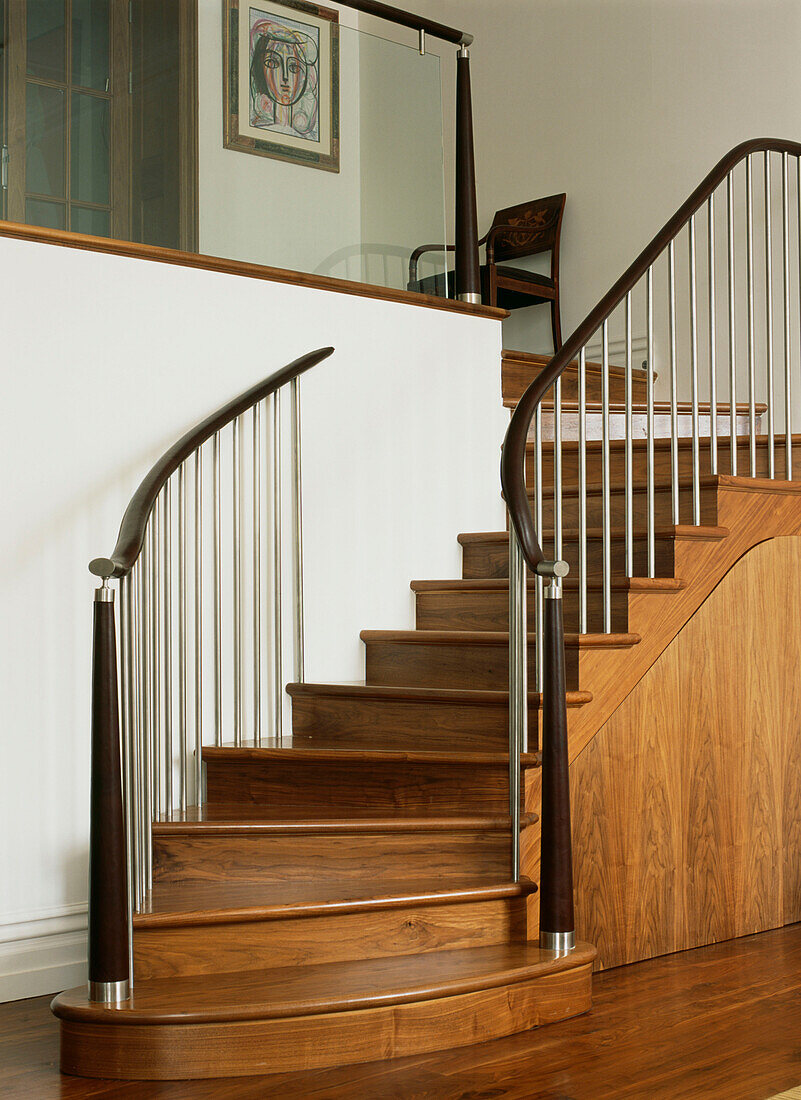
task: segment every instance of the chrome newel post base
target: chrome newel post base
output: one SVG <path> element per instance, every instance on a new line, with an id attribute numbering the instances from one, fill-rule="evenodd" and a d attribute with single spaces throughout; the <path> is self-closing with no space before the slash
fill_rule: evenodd
<path id="1" fill-rule="evenodd" d="M 540 947 L 545 950 L 553 951 L 559 954 L 566 954 L 575 949 L 575 931 L 563 932 L 552 932 L 540 931 L 539 938 Z"/>
<path id="2" fill-rule="evenodd" d="M 129 981 L 125 980 L 113 982 L 88 982 L 88 993 L 90 1001 L 96 1003 L 116 1004 L 121 1003 L 129 999 L 130 994 Z"/>
<path id="3" fill-rule="evenodd" d="M 471 304 L 480 305 L 481 303 L 481 294 L 474 292 L 465 292 L 457 295 L 457 300 L 463 302 Z"/>

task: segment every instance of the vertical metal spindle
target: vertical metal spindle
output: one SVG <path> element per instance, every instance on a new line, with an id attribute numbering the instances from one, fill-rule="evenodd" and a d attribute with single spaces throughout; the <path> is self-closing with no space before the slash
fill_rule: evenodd
<path id="1" fill-rule="evenodd" d="M 261 522 L 261 406 L 258 402 L 252 409 L 252 454 L 253 470 L 252 493 L 252 554 L 253 590 L 252 610 L 253 654 L 253 709 L 254 743 L 260 745 L 262 738 L 261 715 Z"/>
<path id="2" fill-rule="evenodd" d="M 133 789 L 135 828 L 134 848 L 135 888 L 135 901 L 136 911 L 141 911 L 144 894 L 144 853 L 143 834 L 144 822 L 143 805 L 145 773 L 142 738 L 142 687 L 144 672 L 141 661 L 141 595 L 141 555 L 133 568 L 131 574 L 132 628 L 132 656 L 133 666 L 132 689 L 133 727 L 134 742 L 133 747 Z"/>
<path id="3" fill-rule="evenodd" d="M 160 644 L 162 609 L 162 575 L 159 565 L 160 537 L 160 517 L 161 503 L 158 499 L 151 514 L 151 565 L 152 587 L 151 612 L 151 646 L 153 671 L 151 705 L 153 721 L 154 797 L 154 816 L 160 816 L 164 807 L 162 770 L 164 757 L 163 744 L 163 733 L 160 716 L 162 697 L 161 654 Z"/>
<path id="4" fill-rule="evenodd" d="M 543 530 L 543 489 L 542 466 L 542 414 L 541 403 L 538 403 L 534 416 L 535 438 L 535 495 L 534 508 L 537 531 Z M 537 575 L 535 579 L 535 637 L 536 651 L 535 655 L 536 679 L 535 691 L 542 692 L 544 653 L 543 649 L 544 597 L 543 578 Z"/>
<path id="5" fill-rule="evenodd" d="M 733 175 L 731 171 L 727 175 L 726 185 L 727 201 L 727 280 L 728 302 L 729 354 L 730 458 L 730 471 L 732 475 L 737 475 L 736 397 L 736 327 L 735 304 L 735 255 Z"/>
<path id="6" fill-rule="evenodd" d="M 554 463 L 553 467 L 554 521 L 554 560 L 561 560 L 562 556 L 563 528 L 563 482 L 562 459 L 562 414 L 561 377 L 554 382 Z"/>
<path id="7" fill-rule="evenodd" d="M 752 158 L 750 154 L 746 157 L 746 275 L 747 297 L 747 354 L 749 421 L 749 460 L 750 476 L 755 478 L 757 461 L 756 450 L 755 378 L 754 287 L 753 222 L 753 195 Z M 733 410 L 730 415 L 736 415 Z"/>
<path id="8" fill-rule="evenodd" d="M 627 292 L 625 303 L 625 534 L 626 556 L 626 575 L 631 578 L 634 574 L 634 536 L 633 513 L 633 440 L 632 417 L 633 394 L 632 389 L 632 341 L 631 292 Z"/>
<path id="9" fill-rule="evenodd" d="M 186 812 L 188 779 L 187 770 L 187 669 L 186 654 L 187 614 L 186 591 L 187 584 L 186 565 L 186 480 L 185 467 L 183 462 L 178 470 L 178 663 L 178 712 L 179 764 L 179 807 L 182 814 Z"/>
<path id="10" fill-rule="evenodd" d="M 608 319 L 602 323 L 602 558 L 603 580 L 603 633 L 611 633 L 611 495 L 609 405 L 609 370 Z M 560 560 L 558 554 L 554 560 Z"/>
<path id="11" fill-rule="evenodd" d="M 300 377 L 295 377 L 291 383 L 292 428 L 293 482 L 293 524 L 295 603 L 294 613 L 295 632 L 295 680 L 301 684 L 305 678 L 305 627 L 303 565 L 302 506 L 302 443 L 301 422 Z"/>
<path id="12" fill-rule="evenodd" d="M 650 265 L 646 274 L 647 357 L 647 535 L 648 577 L 655 577 L 655 526 L 654 522 L 655 506 L 654 465 L 654 371 L 653 284 L 653 269 Z"/>
<path id="13" fill-rule="evenodd" d="M 132 626 L 131 603 L 131 578 L 129 574 L 120 579 L 119 588 L 120 628 L 119 643 L 120 650 L 119 671 L 120 688 L 121 748 L 123 810 L 125 841 L 127 911 L 126 915 L 127 933 L 129 987 L 133 980 L 133 922 L 135 883 L 135 823 L 133 789 L 134 766 L 133 755 L 132 686 Z"/>
<path id="14" fill-rule="evenodd" d="M 143 622 L 142 646 L 145 669 L 145 688 L 143 692 L 144 712 L 143 732 L 145 741 L 146 769 L 147 773 L 145 828 L 145 891 L 150 891 L 152 884 L 152 824 L 157 811 L 157 759 L 155 751 L 156 743 L 156 703 L 158 696 L 155 686 L 155 669 L 153 657 L 153 632 L 152 628 L 155 594 L 153 570 L 155 507 L 151 513 L 143 550 L 143 587 L 145 595 Z"/>
<path id="15" fill-rule="evenodd" d="M 677 399 L 677 351 L 675 285 L 675 242 L 671 240 L 668 247 L 669 332 L 670 376 L 671 459 L 671 485 L 672 523 L 677 526 L 680 521 L 678 426 Z"/>
<path id="16" fill-rule="evenodd" d="M 774 426 L 774 373 L 773 350 L 773 289 L 772 266 L 772 228 L 771 205 L 771 164 L 769 151 L 764 152 L 764 192 L 765 236 L 765 282 L 766 304 L 766 359 L 767 395 L 768 476 L 775 479 Z"/>
<path id="17" fill-rule="evenodd" d="M 215 744 L 218 748 L 222 742 L 222 649 L 221 626 L 221 510 L 220 473 L 220 440 L 218 431 L 213 437 L 212 455 L 213 527 L 213 560 L 214 582 L 213 617 L 214 649 Z"/>
<path id="18" fill-rule="evenodd" d="M 579 466 L 579 544 L 578 548 L 579 568 L 579 633 L 588 634 L 587 579 L 587 506 L 586 415 L 586 350 L 583 346 L 579 352 L 578 365 L 579 429 L 578 460 Z"/>
<path id="19" fill-rule="evenodd" d="M 716 261 L 715 256 L 715 229 L 714 192 L 708 198 L 708 295 L 709 317 L 709 385 L 710 415 L 710 470 L 712 474 L 718 474 L 717 429 L 717 394 L 716 371 L 716 299 L 715 276 Z"/>
<path id="20" fill-rule="evenodd" d="M 695 216 L 691 215 L 689 222 L 688 248 L 689 256 L 690 331 L 691 400 L 692 404 L 692 507 L 693 525 L 700 525 L 701 515 L 699 418 L 698 383 L 697 326 L 697 290 L 696 255 Z"/>
<path id="21" fill-rule="evenodd" d="M 789 250 L 789 207 L 788 184 L 788 155 L 785 151 L 782 155 L 782 248 L 783 270 L 784 367 L 785 411 L 785 480 L 792 480 L 792 413 L 790 327 L 790 273 Z"/>
<path id="22" fill-rule="evenodd" d="M 196 806 L 200 807 L 203 802 L 202 763 L 203 695 L 203 651 L 202 642 L 203 634 L 202 597 L 203 575 L 202 563 L 203 541 L 203 512 L 202 453 L 200 447 L 195 451 L 194 474 L 195 502 L 194 509 L 194 655 L 195 699 L 194 709 L 195 791 Z"/>
<path id="23" fill-rule="evenodd" d="M 162 493 L 163 611 L 163 630 L 164 674 L 163 678 L 164 696 L 164 755 L 165 805 L 167 814 L 171 816 L 173 811 L 173 764 L 174 760 L 172 706 L 172 550 L 171 543 L 172 509 L 171 505 L 173 484 L 171 479 L 166 484 Z"/>
<path id="24" fill-rule="evenodd" d="M 283 717 L 283 663 L 282 659 L 283 633 L 282 598 L 282 507 L 281 430 L 280 390 L 273 392 L 273 575 L 274 681 L 273 685 L 274 725 L 274 736 L 279 743 L 282 739 Z"/>
<path id="25" fill-rule="evenodd" d="M 234 744 L 239 747 L 242 742 L 242 674 L 241 629 L 241 555 L 242 551 L 240 501 L 241 482 L 240 429 L 239 416 L 232 421 L 232 515 L 233 519 L 232 540 L 232 567 L 233 589 L 232 597 L 233 625 L 232 651 L 233 657 L 233 708 Z"/>

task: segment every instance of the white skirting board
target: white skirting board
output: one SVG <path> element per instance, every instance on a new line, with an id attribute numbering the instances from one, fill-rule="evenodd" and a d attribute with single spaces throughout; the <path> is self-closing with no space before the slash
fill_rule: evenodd
<path id="1" fill-rule="evenodd" d="M 0 919 L 0 1003 L 53 993 L 82 984 L 86 979 L 87 955 L 86 932 L 87 923 L 86 904 L 61 907 L 56 910 L 42 910 L 26 915 L 12 915 Z"/>

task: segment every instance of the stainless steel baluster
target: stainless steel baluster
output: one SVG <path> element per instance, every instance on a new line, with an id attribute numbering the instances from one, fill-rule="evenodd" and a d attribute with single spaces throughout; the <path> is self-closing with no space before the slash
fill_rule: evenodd
<path id="1" fill-rule="evenodd" d="M 653 273 L 653 267 L 649 266 L 646 275 L 647 355 L 647 506 L 647 542 L 648 576 L 655 577 L 655 525 L 654 521 L 655 507 L 654 462 L 654 374 Z"/>
<path id="2" fill-rule="evenodd" d="M 171 816 L 173 811 L 173 766 L 174 760 L 172 706 L 172 564 L 171 541 L 172 511 L 172 479 L 165 485 L 162 495 L 163 607 L 163 632 L 164 670 L 163 682 L 164 690 L 164 761 L 165 783 L 165 804 L 167 814 Z"/>
<path id="3" fill-rule="evenodd" d="M 792 415 L 790 321 L 790 272 L 789 249 L 788 166 L 788 155 L 785 151 L 782 155 L 782 232 L 784 355 L 785 423 L 785 480 L 792 480 Z"/>
<path id="4" fill-rule="evenodd" d="M 147 803 L 145 820 L 146 838 L 146 891 L 150 891 L 152 884 L 152 823 L 156 815 L 158 802 L 157 792 L 156 719 L 156 703 L 158 696 L 155 687 L 155 671 L 152 627 L 155 597 L 153 563 L 155 510 L 154 506 L 149 519 L 149 527 L 145 537 L 143 578 L 145 590 L 145 614 L 143 618 L 143 654 L 146 667 L 145 720 L 145 749 L 147 760 Z"/>
<path id="5" fill-rule="evenodd" d="M 678 425 L 677 400 L 677 350 L 675 284 L 675 242 L 671 240 L 668 247 L 669 330 L 670 378 L 671 457 L 671 483 L 672 523 L 678 526 L 680 519 Z"/>
<path id="6" fill-rule="evenodd" d="M 578 548 L 579 568 L 579 633 L 588 634 L 587 579 L 587 525 L 586 440 L 586 350 L 583 346 L 579 353 L 578 363 L 579 433 L 578 455 L 579 497 L 579 544 Z"/>
<path id="7" fill-rule="evenodd" d="M 241 479 L 240 462 L 240 425 L 238 416 L 232 423 L 232 514 L 233 518 L 232 541 L 232 567 L 233 589 L 232 598 L 233 620 L 233 692 L 234 744 L 239 747 L 242 743 L 242 663 L 241 640 L 241 574 L 240 570 L 241 546 L 240 483 Z"/>
<path id="8" fill-rule="evenodd" d="M 775 479 L 774 424 L 774 372 L 773 349 L 773 291 L 772 268 L 772 229 L 771 206 L 771 164 L 769 151 L 764 153 L 765 220 L 765 251 L 766 309 L 766 362 L 767 384 L 768 459 L 769 477 Z"/>
<path id="9" fill-rule="evenodd" d="M 273 595 L 274 659 L 274 736 L 279 743 L 282 739 L 283 713 L 283 666 L 282 565 L 282 518 L 281 423 L 280 390 L 276 390 L 273 395 L 273 573 L 274 591 Z"/>
<path id="10" fill-rule="evenodd" d="M 602 557 L 603 579 L 603 633 L 611 633 L 611 491 L 610 458 L 609 401 L 609 370 L 608 319 L 602 323 Z"/>
<path id="11" fill-rule="evenodd" d="M 252 493 L 252 561 L 253 583 L 252 621 L 253 643 L 253 707 L 254 743 L 260 745 L 262 740 L 261 713 L 261 530 L 260 518 L 261 498 L 261 421 L 260 402 L 253 406 L 252 417 L 252 454 L 253 470 Z"/>
<path id="12" fill-rule="evenodd" d="M 214 647 L 214 687 L 215 709 L 215 746 L 219 747 L 222 743 L 222 650 L 221 627 L 221 516 L 220 467 L 220 440 L 218 431 L 213 437 L 212 459 L 213 521 L 213 560 L 214 582 L 213 619 Z"/>
<path id="13" fill-rule="evenodd" d="M 699 421 L 697 343 L 697 290 L 695 216 L 689 218 L 689 234 L 688 238 L 689 260 L 690 326 L 692 426 L 692 513 L 694 525 L 700 525 L 701 515 Z"/>
<path id="14" fill-rule="evenodd" d="M 186 654 L 187 614 L 186 591 L 187 584 L 186 565 L 186 514 L 187 500 L 185 463 L 178 468 L 178 668 L 179 782 L 179 807 L 182 814 L 186 813 L 188 780 L 187 767 L 187 670 Z"/>
<path id="15" fill-rule="evenodd" d="M 161 499 L 154 504 L 151 519 L 151 563 L 152 583 L 151 620 L 151 640 L 153 671 L 151 707 L 153 716 L 154 791 L 155 795 L 154 814 L 160 816 L 164 808 L 163 785 L 163 733 L 161 721 L 162 684 L 160 640 L 161 634 L 162 600 L 162 575 L 159 565 L 160 539 L 160 523 Z"/>
<path id="16" fill-rule="evenodd" d="M 143 805 L 145 774 L 145 766 L 142 748 L 142 692 L 143 670 L 141 662 L 141 594 L 140 558 L 131 571 L 132 611 L 133 634 L 132 639 L 133 673 L 132 692 L 134 744 L 133 790 L 135 823 L 135 902 L 137 912 L 141 911 L 144 894 L 144 854 L 143 831 L 144 826 Z"/>
<path id="17" fill-rule="evenodd" d="M 296 376 L 291 383 L 293 478 L 293 512 L 295 607 L 295 677 L 297 682 L 302 683 L 305 678 L 305 631 L 302 522 L 302 444 L 301 423 L 300 378 Z"/>
<path id="18" fill-rule="evenodd" d="M 537 575 L 535 581 L 535 608 L 536 612 L 535 633 L 536 691 L 542 692 L 544 672 L 543 628 L 544 624 L 544 595 L 543 578 Z M 537 531 L 543 531 L 543 489 L 542 466 L 542 408 L 541 403 L 537 405 L 534 417 L 535 435 L 535 515 Z"/>
<path id="19" fill-rule="evenodd" d="M 195 766 L 195 801 L 199 808 L 203 803 L 202 760 L 203 707 L 203 617 L 202 613 L 203 577 L 202 559 L 203 549 L 203 510 L 202 453 L 200 447 L 195 452 L 194 474 L 195 482 L 194 532 L 195 536 L 194 564 L 195 568 L 194 587 L 194 648 L 195 700 L 194 729 Z"/>
<path id="20" fill-rule="evenodd" d="M 750 477 L 756 477 L 757 456 L 756 451 L 755 379 L 755 338 L 754 315 L 754 268 L 753 245 L 753 195 L 752 158 L 750 154 L 746 157 L 746 275 L 747 297 L 747 356 L 748 378 L 749 428 L 749 459 Z M 736 415 L 733 410 L 730 415 Z"/>
<path id="21" fill-rule="evenodd" d="M 729 171 L 726 182 L 727 192 L 727 270 L 729 350 L 730 460 L 730 469 L 732 476 L 737 474 L 736 400 L 736 327 L 735 304 L 735 258 L 733 174 Z"/>
<path id="22" fill-rule="evenodd" d="M 716 298 L 715 275 L 716 262 L 715 253 L 715 218 L 713 193 L 708 198 L 708 295 L 709 317 L 709 389 L 710 411 L 710 470 L 712 474 L 718 474 L 717 426 L 716 342 Z"/>
<path id="23" fill-rule="evenodd" d="M 627 292 L 625 303 L 625 534 L 626 556 L 626 575 L 631 578 L 634 574 L 634 536 L 633 513 L 633 440 L 632 417 L 633 394 L 632 389 L 632 345 L 631 292 Z"/>

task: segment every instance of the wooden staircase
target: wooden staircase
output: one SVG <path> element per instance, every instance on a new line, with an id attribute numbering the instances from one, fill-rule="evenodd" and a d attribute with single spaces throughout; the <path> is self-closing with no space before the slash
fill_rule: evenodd
<path id="1" fill-rule="evenodd" d="M 461 534 L 463 578 L 414 581 L 416 630 L 366 630 L 364 684 L 291 684 L 293 735 L 282 742 L 204 747 L 207 801 L 203 809 L 164 817 L 153 825 L 153 888 L 144 911 L 134 916 L 134 993 L 116 1008 L 89 1003 L 84 989 L 63 994 L 53 1002 L 62 1029 L 62 1070 L 80 1075 L 164 1079 L 277 1072 L 406 1055 L 484 1041 L 589 1010 L 595 949 L 584 942 L 565 957 L 537 948 L 536 882 L 539 870 L 539 754 L 536 749 L 540 696 L 528 694 L 532 750 L 521 759 L 526 787 L 521 822 L 525 877 L 515 884 L 509 873 L 508 731 L 508 534 L 503 531 Z M 571 491 L 579 477 L 568 433 L 575 410 L 564 404 L 564 556 L 574 568 L 564 583 L 570 760 L 575 761 L 740 557 L 767 536 L 801 533 L 797 484 L 703 474 L 701 526 L 670 523 L 670 479 L 656 480 L 656 577 L 647 578 L 643 443 L 634 442 L 635 577 L 626 577 L 622 503 L 622 419 L 612 418 L 612 633 L 603 633 L 599 447 L 587 447 L 589 633 L 578 634 L 577 521 Z M 588 824 L 580 793 L 574 799 L 574 830 L 579 834 L 578 935 L 603 938 L 603 928 L 588 916 L 604 861 L 580 848 Z M 503 354 L 503 399 L 510 405 L 548 360 L 517 353 Z M 644 379 L 637 379 L 632 410 L 635 441 L 644 432 Z M 681 473 L 687 480 L 690 420 L 679 417 Z M 545 441 L 542 461 L 545 486 L 552 485 L 553 445 Z M 546 488 L 544 547 L 549 546 L 552 494 Z M 600 401 L 591 393 L 586 410 L 589 436 Z M 729 432 L 728 407 L 718 407 L 718 430 Z M 656 439 L 656 454 L 670 462 L 669 440 Z M 737 408 L 737 432 L 747 431 L 747 412 Z M 759 440 L 757 460 L 762 473 L 766 446 Z M 681 487 L 682 520 L 691 505 Z M 726 464 L 728 440 L 720 438 L 720 456 Z M 534 578 L 527 591 L 534 615 Z"/>

